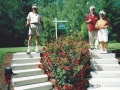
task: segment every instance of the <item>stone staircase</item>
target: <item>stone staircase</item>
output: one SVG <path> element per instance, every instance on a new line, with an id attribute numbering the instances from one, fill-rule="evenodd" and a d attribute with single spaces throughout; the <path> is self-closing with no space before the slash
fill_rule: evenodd
<path id="1" fill-rule="evenodd" d="M 12 64 L 11 66 L 14 73 L 18 75 L 13 75 L 12 80 L 13 85 L 14 89 L 15 90 L 52 90 L 53 86 L 51 82 L 48 81 L 48 77 L 45 73 L 44 70 L 43 70 L 40 68 L 38 68 L 38 65 L 40 65 L 40 53 L 31 52 L 31 54 L 26 54 L 26 52 L 21 52 L 17 53 L 14 53 L 13 55 Z"/>
<path id="2" fill-rule="evenodd" d="M 90 81 L 89 79 L 90 87 L 86 89 L 88 90 L 120 90 L 120 65 L 118 63 L 118 59 L 115 58 L 115 53 L 111 53 L 113 52 L 110 50 L 108 50 L 108 54 L 102 54 L 98 53 L 101 51 L 99 50 L 90 50 L 90 52 L 92 52 L 94 54 L 91 60 L 90 59 L 91 63 L 92 71 L 90 72 L 91 76 Z"/>

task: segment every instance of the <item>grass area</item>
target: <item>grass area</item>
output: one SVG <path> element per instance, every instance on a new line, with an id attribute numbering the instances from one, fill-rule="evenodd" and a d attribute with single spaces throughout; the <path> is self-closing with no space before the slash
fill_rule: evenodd
<path id="1" fill-rule="evenodd" d="M 9 48 L 0 48 L 0 65 L 2 63 L 4 55 L 8 53 L 12 53 L 21 52 L 26 52 L 27 48 L 28 47 L 11 47 Z M 115 49 L 120 50 L 120 43 L 108 43 L 108 48 L 110 49 L 117 50 Z M 36 50 L 35 49 L 35 47 L 32 47 L 32 51 Z M 40 52 L 42 49 L 42 47 L 39 47 Z"/>
<path id="2" fill-rule="evenodd" d="M 3 60 L 4 55 L 8 53 L 12 53 L 21 52 L 26 52 L 27 51 L 27 47 L 12 47 L 8 48 L 0 48 L 0 66 Z M 32 51 L 36 50 L 35 49 L 35 47 L 32 47 Z M 40 52 L 42 49 L 42 47 L 39 47 Z"/>
<path id="3" fill-rule="evenodd" d="M 108 48 L 110 49 L 112 49 L 117 50 L 115 49 L 120 50 L 120 43 L 108 43 Z"/>

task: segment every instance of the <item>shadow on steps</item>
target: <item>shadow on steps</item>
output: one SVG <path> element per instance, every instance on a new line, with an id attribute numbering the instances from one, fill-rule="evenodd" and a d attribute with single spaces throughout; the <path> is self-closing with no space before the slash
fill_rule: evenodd
<path id="1" fill-rule="evenodd" d="M 112 53 L 115 53 L 115 57 L 118 59 L 119 65 L 120 63 L 120 50 L 112 50 Z"/>

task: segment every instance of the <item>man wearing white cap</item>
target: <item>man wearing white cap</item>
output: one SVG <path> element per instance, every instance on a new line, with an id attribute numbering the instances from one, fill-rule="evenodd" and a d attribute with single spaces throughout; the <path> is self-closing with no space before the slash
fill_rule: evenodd
<path id="1" fill-rule="evenodd" d="M 95 25 L 98 19 L 99 19 L 99 15 L 95 12 L 95 7 L 93 6 L 90 7 L 90 12 L 86 17 L 86 22 L 88 25 L 88 32 L 89 38 L 90 48 L 92 49 L 96 48 L 94 49 L 98 49 L 98 41 L 97 32 L 98 32 L 96 28 L 95 29 Z"/>
<path id="2" fill-rule="evenodd" d="M 42 26 L 42 30 L 44 30 L 42 17 L 41 16 L 38 12 L 38 8 L 37 4 L 33 4 L 32 6 L 33 12 L 29 12 L 28 17 L 27 15 L 27 20 L 26 27 L 30 26 L 29 27 L 29 31 L 28 36 L 29 34 L 28 47 L 27 54 L 31 53 L 30 52 L 30 47 L 32 40 L 33 36 L 36 35 L 36 48 L 35 52 L 38 53 L 39 52 L 38 48 L 39 42 L 39 37 L 41 32 L 40 28 L 41 30 L 41 26 Z"/>
<path id="3" fill-rule="evenodd" d="M 103 10 L 99 12 L 100 18 L 101 19 L 97 21 L 95 26 L 98 30 L 98 36 L 99 42 L 100 42 L 102 47 L 102 51 L 99 53 L 107 53 L 108 46 L 107 41 L 108 43 L 108 28 L 110 25 L 109 21 L 105 18 L 105 14 L 106 14 Z"/>

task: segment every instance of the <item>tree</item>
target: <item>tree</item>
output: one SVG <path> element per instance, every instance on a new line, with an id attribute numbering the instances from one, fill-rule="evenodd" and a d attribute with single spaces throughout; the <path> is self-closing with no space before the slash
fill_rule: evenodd
<path id="1" fill-rule="evenodd" d="M 26 19 L 26 17 L 28 13 L 31 9 L 31 3 L 32 3 L 36 0 L 30 0 L 32 1 L 26 0 L 21 0 L 17 1 L 11 0 L 7 1 L 9 0 L 0 0 L 1 5 L 0 10 L 0 28 L 1 26 L 0 31 L 0 42 L 3 42 L 0 45 L 0 47 L 3 47 L 24 46 L 24 41 L 26 37 L 27 39 L 28 34 L 27 36 L 27 31 L 25 27 Z"/>

